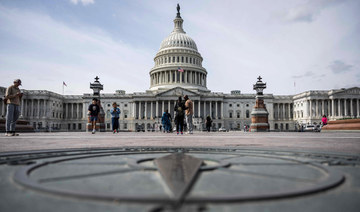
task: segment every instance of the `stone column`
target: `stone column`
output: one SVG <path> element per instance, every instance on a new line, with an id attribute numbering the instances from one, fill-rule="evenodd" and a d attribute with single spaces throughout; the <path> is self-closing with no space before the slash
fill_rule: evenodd
<path id="1" fill-rule="evenodd" d="M 155 113 L 156 111 L 155 118 L 159 117 L 158 116 L 159 112 L 159 101 L 156 101 L 156 109 Z"/>
<path id="2" fill-rule="evenodd" d="M 75 104 L 71 103 L 71 107 L 70 116 L 71 119 L 74 119 L 74 105 Z"/>
<path id="3" fill-rule="evenodd" d="M 30 110 L 30 117 L 33 117 L 34 105 L 34 100 L 33 99 L 29 100 L 31 101 Z"/>
<path id="4" fill-rule="evenodd" d="M 282 119 L 285 120 L 286 118 L 286 103 L 283 103 L 282 113 L 283 113 Z"/>
<path id="5" fill-rule="evenodd" d="M 291 120 L 292 119 L 291 112 L 291 103 L 289 103 L 288 106 L 288 120 Z"/>
<path id="6" fill-rule="evenodd" d="M 278 103 L 277 106 L 277 120 L 280 120 L 280 103 Z"/>
<path id="7" fill-rule="evenodd" d="M 38 108 L 37 113 L 38 114 L 36 114 L 39 119 L 40 117 L 40 99 L 38 99 L 37 101 L 38 105 L 37 103 L 37 110 Z"/>
<path id="8" fill-rule="evenodd" d="M 77 119 L 80 119 L 81 118 L 80 114 L 81 116 L 80 112 L 81 114 L 80 105 L 78 102 L 77 107 Z"/>
<path id="9" fill-rule="evenodd" d="M 331 116 L 330 113 L 331 108 L 330 105 L 330 100 L 325 101 L 327 102 L 327 111 L 326 116 L 327 114 L 328 118 Z"/>
<path id="10" fill-rule="evenodd" d="M 83 109 L 82 119 L 86 119 L 87 111 L 86 103 L 82 103 L 82 108 L 83 106 L 82 110 Z"/>
<path id="11" fill-rule="evenodd" d="M 331 99 L 331 112 L 332 112 L 331 114 L 334 118 L 335 114 L 335 100 L 333 99 Z"/>
<path id="12" fill-rule="evenodd" d="M 145 114 L 145 120 L 149 119 L 147 117 L 147 101 L 144 102 L 145 106 L 144 108 L 145 112 L 144 110 Z"/>
<path id="13" fill-rule="evenodd" d="M 174 73 L 175 77 L 175 83 L 177 83 L 177 75 L 178 71 L 175 71 L 175 75 Z"/>
<path id="14" fill-rule="evenodd" d="M 184 83 L 189 83 L 187 81 L 188 71 L 184 71 L 184 76 L 185 74 L 184 78 L 185 76 Z"/>
<path id="15" fill-rule="evenodd" d="M 212 101 L 210 101 L 209 104 L 209 114 L 212 119 L 213 119 L 212 112 Z"/>
<path id="16" fill-rule="evenodd" d="M 206 101 L 204 101 L 204 112 L 203 110 L 204 116 L 203 115 L 204 121 L 207 115 L 206 112 Z"/>
<path id="17" fill-rule="evenodd" d="M 315 100 L 315 117 L 318 117 L 319 116 L 318 111 L 319 113 L 319 101 L 317 100 Z"/>
<path id="18" fill-rule="evenodd" d="M 173 73 L 172 75 L 173 71 L 170 71 L 170 82 L 174 81 L 173 80 Z"/>
<path id="19" fill-rule="evenodd" d="M 42 100 L 44 101 L 43 105 L 44 105 L 43 109 L 44 107 L 43 112 L 43 117 L 46 117 L 47 115 L 47 110 L 49 109 L 47 104 L 47 100 L 46 99 Z M 52 118 L 52 113 L 51 116 Z"/>
<path id="20" fill-rule="evenodd" d="M 24 116 L 24 100 L 22 97 L 21 102 L 21 107 L 20 118 L 23 118 Z"/>
<path id="21" fill-rule="evenodd" d="M 311 120 L 313 115 L 312 112 L 312 100 L 308 100 L 311 102 L 309 102 L 310 106 L 310 110 L 309 113 L 310 111 L 309 115 Z"/>
<path id="22" fill-rule="evenodd" d="M 225 118 L 224 117 L 224 112 L 223 114 L 224 110 L 223 107 L 224 109 L 223 104 L 223 100 L 221 103 L 221 109 L 220 107 L 221 113 L 221 119 Z"/>
<path id="23" fill-rule="evenodd" d="M 325 104 L 324 106 L 325 101 L 323 99 L 322 101 L 322 112 L 321 116 L 325 114 Z"/>
<path id="24" fill-rule="evenodd" d="M 338 116 L 341 116 L 342 112 L 341 114 L 341 99 L 338 99 Z"/>
<path id="25" fill-rule="evenodd" d="M 201 115 L 201 102 L 199 99 L 198 104 L 198 117 L 202 116 Z"/>
<path id="26" fill-rule="evenodd" d="M 153 101 L 151 101 L 150 104 L 150 111 L 151 109 L 150 119 L 153 119 Z"/>
<path id="27" fill-rule="evenodd" d="M 139 107 L 138 111 L 139 115 L 138 119 L 142 119 L 142 115 L 141 110 L 142 105 L 141 101 L 138 102 L 139 106 Z"/>
<path id="28" fill-rule="evenodd" d="M 357 105 L 357 117 L 360 118 L 360 99 L 356 99 Z"/>
<path id="29" fill-rule="evenodd" d="M 215 112 L 216 119 L 220 118 L 218 116 L 218 103 L 216 100 L 215 104 L 216 114 Z"/>
<path id="30" fill-rule="evenodd" d="M 171 113 L 171 100 L 168 100 L 168 112 Z"/>
<path id="31" fill-rule="evenodd" d="M 132 107 L 133 111 L 133 118 L 136 119 L 136 104 L 135 100 L 132 104 L 133 108 Z"/>
<path id="32" fill-rule="evenodd" d="M 164 112 L 165 108 L 164 100 L 162 100 L 162 110 L 160 114 L 161 117 L 163 112 Z"/>
<path id="33" fill-rule="evenodd" d="M 347 99 L 344 99 L 344 116 L 347 117 L 348 116 L 347 103 Z"/>
<path id="34" fill-rule="evenodd" d="M 197 78 L 198 80 L 197 72 L 195 72 L 195 84 L 198 84 Z"/>

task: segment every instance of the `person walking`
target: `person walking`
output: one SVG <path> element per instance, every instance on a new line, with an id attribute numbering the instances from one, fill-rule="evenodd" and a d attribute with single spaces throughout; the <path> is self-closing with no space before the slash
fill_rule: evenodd
<path id="1" fill-rule="evenodd" d="M 182 100 L 181 95 L 178 99 L 178 101 L 176 103 L 174 110 L 176 113 L 175 118 L 174 122 L 175 121 L 177 134 L 178 136 L 180 131 L 182 136 L 183 134 L 184 121 L 185 111 L 185 105 L 183 101 Z"/>
<path id="2" fill-rule="evenodd" d="M 6 136 L 18 136 L 19 134 L 15 132 L 16 125 L 16 121 L 17 121 L 20 115 L 20 104 L 22 96 L 23 95 L 20 90 L 19 87 L 21 84 L 21 79 L 17 79 L 13 81 L 13 85 L 9 86 L 6 90 L 5 96 L 4 100 L 7 105 L 6 124 Z"/>
<path id="3" fill-rule="evenodd" d="M 185 109 L 186 120 L 188 132 L 189 134 L 193 134 L 193 120 L 192 122 L 193 114 L 193 102 L 189 99 L 188 95 L 185 95 L 184 97 L 185 103 L 185 107 L 186 111 Z"/>
<path id="4" fill-rule="evenodd" d="M 206 126 L 207 132 L 211 132 L 210 131 L 212 124 L 212 120 L 210 116 L 208 115 L 206 118 Z"/>
<path id="5" fill-rule="evenodd" d="M 93 98 L 92 102 L 93 103 L 89 105 L 88 109 L 88 113 L 90 116 L 90 121 L 92 125 L 92 134 L 95 134 L 96 130 L 96 123 L 98 119 L 99 111 L 100 113 L 100 108 L 98 104 L 98 100 L 95 98 Z"/>
<path id="6" fill-rule="evenodd" d="M 163 113 L 162 117 L 161 122 L 162 120 L 162 124 L 164 127 L 163 126 L 164 130 L 164 134 L 165 132 L 169 133 L 170 131 L 170 127 L 171 119 L 170 121 L 171 116 L 169 116 L 170 114 L 169 115 L 168 110 L 167 110 Z"/>
<path id="7" fill-rule="evenodd" d="M 118 106 L 116 102 L 113 102 L 112 106 L 114 107 L 110 110 L 110 114 L 112 115 L 112 127 L 113 133 L 118 133 L 119 131 L 119 117 L 121 112 L 119 108 L 116 106 Z"/>

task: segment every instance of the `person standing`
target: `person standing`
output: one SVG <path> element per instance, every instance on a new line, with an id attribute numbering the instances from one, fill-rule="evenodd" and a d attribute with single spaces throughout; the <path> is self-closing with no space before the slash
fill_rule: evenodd
<path id="1" fill-rule="evenodd" d="M 174 110 L 176 113 L 175 118 L 174 122 L 175 121 L 177 134 L 178 136 L 180 131 L 182 136 L 183 134 L 184 123 L 185 109 L 185 105 L 183 101 L 181 95 L 178 99 L 178 101 L 176 103 Z"/>
<path id="2" fill-rule="evenodd" d="M 93 104 L 90 104 L 88 109 L 88 113 L 90 116 L 90 121 L 92 125 L 92 134 L 95 134 L 96 130 L 96 123 L 98 119 L 99 111 L 100 113 L 100 108 L 98 104 L 98 100 L 95 98 L 93 98 L 92 103 Z"/>
<path id="3" fill-rule="evenodd" d="M 210 131 L 212 124 L 212 120 L 210 116 L 208 115 L 206 119 L 206 126 L 207 132 L 211 132 Z"/>
<path id="4" fill-rule="evenodd" d="M 170 115 L 168 112 L 168 110 L 167 110 L 163 113 L 162 117 L 161 122 L 162 120 L 162 124 L 164 127 L 164 134 L 165 132 L 169 133 L 170 131 L 171 116 Z"/>
<path id="5" fill-rule="evenodd" d="M 7 106 L 6 123 L 6 136 L 16 136 L 20 135 L 15 132 L 16 125 L 16 122 L 18 119 L 20 115 L 20 104 L 22 96 L 23 95 L 20 90 L 19 87 L 21 85 L 21 81 L 20 79 L 16 79 L 15 81 L 14 79 L 13 85 L 10 86 L 6 89 L 5 98 Z"/>
<path id="6" fill-rule="evenodd" d="M 110 110 L 110 112 L 112 116 L 112 127 L 113 133 L 118 133 L 119 131 L 119 116 L 121 112 L 119 108 L 116 106 L 118 106 L 116 102 L 113 102 L 112 106 L 114 107 Z"/>
<path id="7" fill-rule="evenodd" d="M 185 111 L 187 127 L 189 135 L 190 134 L 194 133 L 193 132 L 193 120 L 192 122 L 193 114 L 193 102 L 189 99 L 188 95 L 185 95 L 184 97 L 185 103 L 185 107 L 186 111 Z"/>

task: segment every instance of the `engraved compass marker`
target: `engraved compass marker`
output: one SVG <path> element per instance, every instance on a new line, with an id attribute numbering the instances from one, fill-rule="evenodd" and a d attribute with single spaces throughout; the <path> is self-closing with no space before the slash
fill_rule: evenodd
<path id="1" fill-rule="evenodd" d="M 181 201 L 194 182 L 203 161 L 197 158 L 187 155 L 183 153 L 173 153 L 175 154 L 168 155 L 154 160 L 162 177 L 165 181 L 167 185 L 173 193 L 175 199 Z"/>

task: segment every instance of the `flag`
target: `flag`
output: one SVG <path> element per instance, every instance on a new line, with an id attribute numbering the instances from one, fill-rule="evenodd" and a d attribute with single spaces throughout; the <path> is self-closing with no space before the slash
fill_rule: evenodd
<path id="1" fill-rule="evenodd" d="M 63 85 L 66 86 L 68 85 L 63 81 Z"/>
<path id="2" fill-rule="evenodd" d="M 178 71 L 180 72 L 184 72 L 184 70 L 182 68 L 178 67 Z"/>

